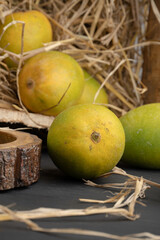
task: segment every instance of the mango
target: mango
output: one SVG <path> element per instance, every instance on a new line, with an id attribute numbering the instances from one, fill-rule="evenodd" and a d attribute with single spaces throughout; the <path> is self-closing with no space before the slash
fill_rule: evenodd
<path id="1" fill-rule="evenodd" d="M 100 87 L 100 83 L 87 72 L 84 69 L 83 71 L 84 73 L 84 77 L 85 83 L 83 92 L 80 98 L 76 104 L 85 104 L 92 103 L 94 102 L 94 98 L 97 91 L 98 91 Z M 97 103 L 108 104 L 108 96 L 105 89 L 103 88 L 102 88 L 99 93 L 97 97 L 95 102 Z"/>
<path id="2" fill-rule="evenodd" d="M 121 161 L 135 167 L 145 168 L 152 169 L 160 169 L 160 103 L 152 103 L 143 105 L 134 109 L 130 111 L 120 118 L 122 124 L 125 132 L 125 149 Z"/>
<path id="3" fill-rule="evenodd" d="M 4 29 L 7 25 L 8 27 L 2 36 L 0 40 L 0 47 L 11 52 L 18 54 L 20 54 L 22 46 L 21 47 L 22 41 L 22 23 L 25 23 L 24 27 L 23 46 L 23 52 L 25 52 L 33 50 L 44 46 L 44 43 L 48 43 L 48 42 L 52 41 L 52 27 L 49 21 L 46 17 L 45 15 L 40 12 L 35 10 L 30 10 L 32 11 L 20 12 L 16 12 L 6 16 L 4 24 L 0 24 L 0 34 L 2 34 Z M 9 67 L 17 67 L 17 64 L 14 62 L 9 58 L 8 57 L 5 61 Z M 16 23 L 11 25 L 13 20 L 17 21 L 16 22 Z M 8 24 L 11 24 L 10 27 Z"/>
<path id="4" fill-rule="evenodd" d="M 49 155 L 56 166 L 65 174 L 73 178 L 80 179 L 88 179 L 95 178 L 111 170 L 120 160 L 124 150 L 125 140 L 125 134 L 121 123 L 116 115 L 112 111 L 105 107 L 94 104 L 79 104 L 66 109 L 57 116 L 55 118 L 49 129 L 47 139 L 47 144 Z"/>
<path id="5" fill-rule="evenodd" d="M 46 115 L 56 116 L 62 111 L 67 108 L 76 103 L 80 97 L 83 92 L 84 86 L 84 75 L 82 69 L 76 60 L 72 57 L 67 54 L 57 51 L 49 51 L 40 53 L 30 58 L 21 69 L 18 80 L 20 97 L 25 107 L 32 112 L 39 113 Z"/>

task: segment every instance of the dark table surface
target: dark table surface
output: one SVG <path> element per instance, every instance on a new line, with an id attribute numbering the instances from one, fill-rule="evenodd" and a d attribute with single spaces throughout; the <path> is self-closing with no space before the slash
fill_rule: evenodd
<path id="1" fill-rule="evenodd" d="M 93 204 L 89 203 L 80 202 L 78 198 L 84 198 L 104 200 L 106 199 L 109 193 L 108 189 L 92 187 L 85 185 L 83 181 L 75 181 L 64 176 L 54 165 L 48 155 L 46 150 L 43 150 L 41 160 L 41 173 L 39 181 L 26 188 L 22 188 L 5 191 L 0 193 L 0 205 L 8 206 L 13 210 L 29 210 L 41 207 L 67 209 L 78 209 L 93 206 Z M 145 206 L 136 203 L 135 213 L 140 214 L 140 218 L 134 221 L 129 220 L 123 217 L 113 216 L 107 216 L 103 214 L 88 216 L 80 216 L 55 218 L 37 219 L 33 221 L 39 225 L 39 226 L 47 228 L 77 228 L 115 234 L 119 236 L 136 233 L 147 232 L 160 236 L 160 188 L 152 187 L 146 190 L 146 197 L 141 201 L 147 205 Z M 52 239 L 57 240 L 64 239 L 68 240 L 77 239 L 75 240 L 83 239 L 87 240 L 92 239 L 105 239 L 98 237 L 77 235 L 57 234 L 49 234 L 32 231 L 23 223 L 12 221 L 8 221 L 4 222 L 0 222 L 0 240 L 19 239 L 28 240 L 42 239 L 48 240 Z M 127 168 L 125 170 L 129 173 L 146 178 L 153 181 L 160 183 L 160 171 L 147 170 Z M 119 181 L 116 175 L 112 175 L 107 181 Z M 97 181 L 104 183 L 104 179 L 100 179 Z"/>

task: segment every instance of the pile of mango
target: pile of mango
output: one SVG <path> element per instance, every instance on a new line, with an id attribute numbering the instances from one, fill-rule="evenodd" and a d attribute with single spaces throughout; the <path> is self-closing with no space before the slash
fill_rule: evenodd
<path id="1" fill-rule="evenodd" d="M 48 132 L 48 140 L 47 138 L 48 151 L 53 161 L 59 169 L 71 177 L 88 179 L 97 177 L 109 171 L 121 161 L 131 166 L 145 168 L 160 169 L 160 103 L 154 103 L 141 106 L 130 111 L 123 116 L 119 118 L 110 110 L 106 106 L 108 102 L 108 96 L 105 89 L 100 89 L 100 83 L 94 78 L 84 69 L 80 65 L 74 58 L 60 51 L 44 51 L 36 54 L 23 62 L 18 78 L 18 85 L 20 97 L 23 104 L 30 112 L 41 113 L 41 114 L 55 116 L 55 118 Z M 25 53 L 41 48 L 47 43 L 51 42 L 53 38 L 53 32 L 51 24 L 45 15 L 37 11 L 30 11 L 26 12 L 16 12 L 6 17 L 4 23 L 0 25 L 0 47 L 3 48 L 5 53 L 10 53 L 8 57 L 3 60 L 10 68 L 17 68 L 18 64 L 15 59 L 14 54 L 25 55 Z M 97 98 L 94 102 L 94 96 L 100 90 Z"/>

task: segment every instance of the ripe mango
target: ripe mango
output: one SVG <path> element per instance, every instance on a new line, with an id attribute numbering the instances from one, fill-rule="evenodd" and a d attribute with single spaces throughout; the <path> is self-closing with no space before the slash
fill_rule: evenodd
<path id="1" fill-rule="evenodd" d="M 56 116 L 62 111 L 72 105 L 75 104 L 80 97 L 83 91 L 84 85 L 84 75 L 82 70 L 80 66 L 76 60 L 67 54 L 57 51 L 49 51 L 40 53 L 32 57 L 25 63 L 20 72 L 18 81 L 19 87 L 20 96 L 23 103 L 27 109 L 31 111 L 36 113 L 40 113 L 46 115 Z"/>
<path id="2" fill-rule="evenodd" d="M 23 49 L 23 52 L 25 52 L 33 50 L 44 46 L 44 43 L 48 43 L 48 42 L 52 41 L 52 27 L 49 21 L 46 17 L 45 15 L 40 12 L 35 10 L 30 10 L 32 11 L 20 12 L 15 12 L 11 14 L 6 16 L 4 24 L 0 24 L 0 34 L 2 34 L 4 30 L 5 27 L 6 29 L 0 40 L 0 47 L 3 48 L 8 51 L 18 54 L 20 54 L 22 46 L 21 47 L 22 41 L 22 23 L 24 23 Z M 8 57 L 5 61 L 9 67 L 17 67 L 17 64 L 14 62 L 9 58 Z M 15 24 L 11 24 L 15 19 L 16 23 Z"/>
<path id="3" fill-rule="evenodd" d="M 125 136 L 123 128 L 121 123 L 117 117 L 112 111 L 105 107 L 94 104 L 80 104 L 70 107 L 63 111 L 57 116 L 55 118 L 49 129 L 47 139 L 47 145 L 49 154 L 52 160 L 57 167 L 68 176 L 79 179 L 89 179 L 98 177 L 102 174 L 107 172 L 111 170 L 120 160 L 124 150 L 125 140 Z"/>

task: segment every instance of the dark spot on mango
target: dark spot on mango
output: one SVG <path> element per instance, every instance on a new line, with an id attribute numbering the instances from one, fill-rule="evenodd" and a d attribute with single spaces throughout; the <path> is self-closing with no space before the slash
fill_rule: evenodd
<path id="1" fill-rule="evenodd" d="M 89 148 L 90 152 L 92 149 L 92 145 L 90 145 Z"/>
<path id="2" fill-rule="evenodd" d="M 34 87 L 34 83 L 33 79 L 29 78 L 28 77 L 26 84 L 26 85 L 28 89 L 32 89 Z"/>
<path id="3" fill-rule="evenodd" d="M 95 143 L 99 143 L 101 139 L 101 137 L 100 133 L 99 133 L 95 131 L 93 132 L 92 132 L 91 136 L 91 140 Z"/>
<path id="4" fill-rule="evenodd" d="M 109 133 L 109 129 L 107 128 L 106 127 L 106 132 Z"/>

